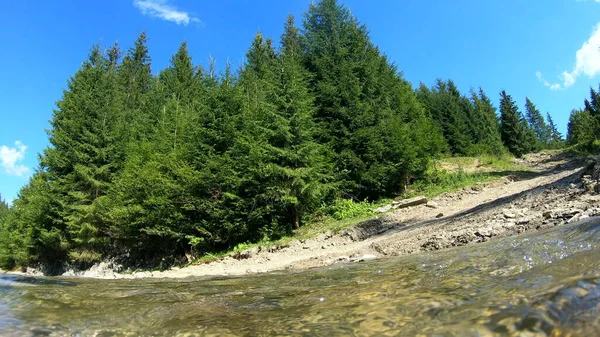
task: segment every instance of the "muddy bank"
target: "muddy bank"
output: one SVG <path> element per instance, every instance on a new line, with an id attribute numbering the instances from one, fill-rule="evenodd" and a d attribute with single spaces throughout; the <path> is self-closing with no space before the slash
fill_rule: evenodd
<path id="1" fill-rule="evenodd" d="M 84 272 L 69 271 L 63 276 L 73 276 L 112 279 L 117 278 L 176 278 L 192 276 L 241 275 L 249 273 L 263 273 L 278 270 L 306 268 L 362 261 L 447 248 L 482 242 L 498 237 L 518 234 L 530 230 L 538 230 L 600 215 L 600 165 L 597 160 L 593 163 L 561 153 L 549 154 L 540 153 L 528 156 L 520 161 L 529 171 L 504 172 L 505 177 L 492 183 L 480 184 L 458 191 L 441 195 L 426 202 L 421 201 L 412 206 L 394 210 L 367 221 L 362 222 L 338 233 L 324 233 L 312 239 L 292 241 L 288 244 L 268 247 L 256 247 L 211 263 L 159 271 L 123 272 L 121 266 L 111 262 L 103 262 Z M 35 270 L 29 269 L 28 274 L 35 274 Z"/>

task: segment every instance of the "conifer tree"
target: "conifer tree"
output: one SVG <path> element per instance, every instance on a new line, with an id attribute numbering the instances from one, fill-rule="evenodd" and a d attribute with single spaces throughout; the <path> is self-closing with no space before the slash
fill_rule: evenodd
<path id="1" fill-rule="evenodd" d="M 500 134 L 500 127 L 496 111 L 490 99 L 480 86 L 478 94 L 473 89 L 471 92 L 471 98 L 475 113 L 475 119 L 474 128 L 476 137 L 474 141 L 477 147 L 479 147 L 483 153 L 494 154 L 500 154 L 505 151 L 502 142 Z"/>
<path id="2" fill-rule="evenodd" d="M 592 116 L 587 109 L 581 110 L 574 109 L 571 113 L 569 119 L 567 127 L 567 143 L 570 145 L 584 144 L 588 144 L 592 142 L 595 138 L 594 130 L 596 129 L 595 120 Z"/>
<path id="3" fill-rule="evenodd" d="M 57 223 L 64 223 L 69 236 L 73 243 L 72 257 L 76 260 L 80 254 L 95 257 L 88 260 L 99 257 L 106 243 L 106 233 L 95 209 L 94 202 L 107 193 L 116 170 L 118 151 L 115 140 L 115 122 L 117 114 L 116 96 L 117 92 L 116 71 L 119 52 L 116 44 L 108 53 L 108 58 L 103 55 L 98 45 L 93 48 L 88 59 L 69 82 L 62 100 L 58 102 L 51 124 L 52 128 L 49 132 L 50 147 L 45 150 L 41 160 L 43 172 L 42 176 L 49 181 L 51 193 L 55 194 L 58 218 L 54 219 Z"/>
<path id="4" fill-rule="evenodd" d="M 134 249 L 134 253 L 149 258 L 154 254 L 161 254 L 168 250 L 181 252 L 186 250 L 190 239 L 185 236 L 194 235 L 200 204 L 196 198 L 194 189 L 200 176 L 194 166 L 200 147 L 196 146 L 200 117 L 204 106 L 200 100 L 204 88 L 200 71 L 194 68 L 185 41 L 172 58 L 170 66 L 160 73 L 149 93 L 156 96 L 154 101 L 147 107 L 160 110 L 152 113 L 159 118 L 153 132 L 147 141 L 143 141 L 131 150 L 120 177 L 115 183 L 113 196 L 116 200 L 111 209 L 111 231 L 115 237 Z M 152 248 L 158 246 L 163 249 Z"/>
<path id="5" fill-rule="evenodd" d="M 472 144 L 472 138 L 474 136 L 470 127 L 471 123 L 468 118 L 468 114 L 473 114 L 473 112 L 469 111 L 472 107 L 470 103 L 466 102 L 460 94 L 457 87 L 451 80 L 445 81 L 438 79 L 435 86 L 428 93 L 424 89 L 420 89 L 421 93 L 417 96 L 422 100 L 426 98 L 427 102 L 421 101 L 426 107 L 428 116 L 434 121 L 442 132 L 451 153 L 463 155 L 467 154 Z"/>
<path id="6" fill-rule="evenodd" d="M 117 128 L 117 133 L 123 146 L 127 146 L 131 141 L 139 141 L 145 139 L 150 135 L 156 116 L 152 114 L 152 109 L 148 109 L 149 99 L 148 95 L 151 88 L 153 79 L 151 71 L 151 60 L 148 49 L 146 32 L 144 31 L 139 36 L 135 42 L 133 47 L 129 49 L 118 68 L 118 81 L 120 108 L 120 113 Z M 127 151 L 124 147 L 123 151 Z"/>
<path id="7" fill-rule="evenodd" d="M 559 132 L 557 127 L 553 119 L 550 114 L 551 113 L 547 113 L 547 115 L 546 115 L 548 123 L 547 123 L 549 131 L 550 137 L 550 145 L 552 148 L 556 148 L 561 147 L 564 141 L 562 134 Z"/>
<path id="8" fill-rule="evenodd" d="M 501 99 L 500 102 L 500 107 L 501 137 L 504 144 L 513 155 L 520 157 L 527 153 L 530 147 L 527 143 L 525 126 L 524 123 L 524 119 L 521 115 L 516 104 L 510 95 L 509 95 L 503 90 L 500 94 Z"/>
<path id="9" fill-rule="evenodd" d="M 551 131 L 549 127 L 544 120 L 543 116 L 537 108 L 530 99 L 526 96 L 526 100 L 525 109 L 526 113 L 525 115 L 529 126 L 534 132 L 538 142 L 541 146 L 546 148 L 550 146 L 551 140 Z"/>
<path id="10" fill-rule="evenodd" d="M 315 97 L 316 112 L 315 117 L 320 129 L 318 136 L 320 142 L 328 145 L 335 154 L 335 167 L 337 179 L 348 196 L 375 198 L 400 192 L 406 180 L 417 170 L 421 169 L 423 163 L 415 159 L 421 148 L 414 142 L 422 127 L 421 120 L 423 113 L 410 87 L 400 76 L 397 71 L 370 41 L 366 28 L 355 19 L 347 8 L 332 0 L 324 0 L 310 6 L 304 22 L 303 39 L 306 65 L 311 74 L 311 84 Z M 413 130 L 409 125 L 414 122 Z"/>
<path id="11" fill-rule="evenodd" d="M 9 211 L 9 207 L 5 200 L 3 199 L 2 198 L 1 193 L 0 196 L 0 222 L 1 222 L 3 218 L 7 215 Z"/>
<path id="12" fill-rule="evenodd" d="M 590 88 L 590 99 L 585 99 L 584 103 L 585 107 L 585 109 L 589 112 L 591 116 L 596 117 L 600 116 L 600 90 L 596 91 L 592 88 Z"/>
<path id="13" fill-rule="evenodd" d="M 595 119 L 594 124 L 595 128 L 594 133 L 595 134 L 594 138 L 599 140 L 600 128 L 600 87 L 598 91 L 596 91 L 592 88 L 590 88 L 590 99 L 585 99 L 584 104 L 585 110 L 589 112 L 590 116 Z"/>
<path id="14" fill-rule="evenodd" d="M 325 147 L 315 142 L 314 137 L 316 129 L 313 119 L 314 108 L 313 101 L 308 89 L 308 72 L 303 68 L 302 59 L 301 38 L 298 30 L 294 25 L 294 16 L 289 16 L 285 24 L 280 54 L 276 63 L 276 67 L 281 69 L 275 93 L 275 102 L 278 112 L 284 118 L 278 136 L 271 140 L 271 150 L 277 158 L 273 166 L 268 167 L 276 178 L 277 191 L 284 205 L 289 210 L 295 229 L 299 228 L 303 214 L 310 212 L 327 195 L 329 188 L 327 183 L 331 174 L 328 155 Z"/>

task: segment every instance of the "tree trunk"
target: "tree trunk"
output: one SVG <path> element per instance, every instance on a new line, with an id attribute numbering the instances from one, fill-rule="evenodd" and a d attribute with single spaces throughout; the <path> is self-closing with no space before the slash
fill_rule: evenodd
<path id="1" fill-rule="evenodd" d="M 299 229 L 300 225 L 300 213 L 296 204 L 294 207 L 295 224 L 294 222 L 294 225 L 295 229 Z"/>

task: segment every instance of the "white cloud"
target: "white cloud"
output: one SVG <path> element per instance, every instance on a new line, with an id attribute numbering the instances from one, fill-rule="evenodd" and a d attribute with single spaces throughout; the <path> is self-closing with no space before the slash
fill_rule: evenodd
<path id="1" fill-rule="evenodd" d="M 8 147 L 4 145 L 0 146 L 0 164 L 3 168 L 4 172 L 10 175 L 20 176 L 24 176 L 28 175 L 30 171 L 28 167 L 17 163 L 24 160 L 25 154 L 27 147 L 20 141 L 15 141 L 15 147 Z"/>
<path id="2" fill-rule="evenodd" d="M 542 72 L 537 71 L 536 74 L 536 76 L 540 82 L 544 84 L 545 86 L 550 88 L 552 90 L 557 90 L 561 88 L 560 84 L 552 84 L 545 80 L 541 73 Z"/>
<path id="3" fill-rule="evenodd" d="M 164 20 L 173 22 L 179 25 L 183 25 L 187 26 L 190 22 L 201 23 L 199 19 L 194 17 L 187 12 L 179 10 L 173 6 L 169 5 L 167 0 L 134 0 L 133 2 L 134 6 L 141 10 L 143 15 L 146 15 Z"/>
<path id="4" fill-rule="evenodd" d="M 576 61 L 572 71 L 563 71 L 559 78 L 562 78 L 562 83 L 551 84 L 545 80 L 539 70 L 536 74 L 537 78 L 546 86 L 553 90 L 569 87 L 576 83 L 577 78 L 583 75 L 592 78 L 600 74 L 600 22 L 595 28 L 591 36 L 576 53 Z M 595 2 L 600 2 L 600 0 L 595 0 Z"/>

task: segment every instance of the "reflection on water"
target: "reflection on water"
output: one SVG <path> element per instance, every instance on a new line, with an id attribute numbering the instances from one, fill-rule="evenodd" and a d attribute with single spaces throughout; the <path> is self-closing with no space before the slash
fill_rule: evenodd
<path id="1" fill-rule="evenodd" d="M 203 279 L 159 280 L 46 280 L 0 276 L 0 334 L 11 336 L 148 336 L 157 335 L 174 336 L 269 335 L 432 336 L 600 336 L 600 219 L 555 228 L 550 231 L 506 238 L 477 245 L 362 264 L 337 265 L 333 267 L 294 272 L 284 272 L 253 276 Z"/>

